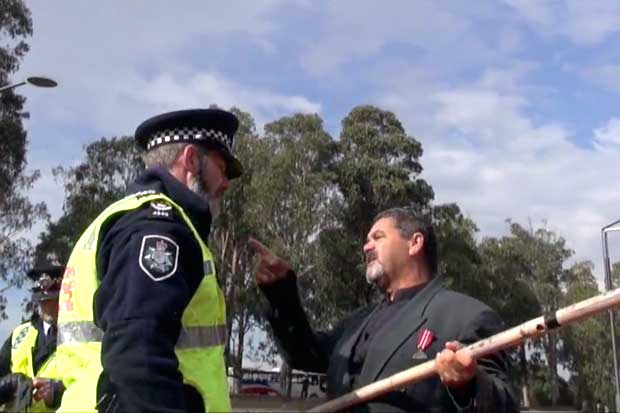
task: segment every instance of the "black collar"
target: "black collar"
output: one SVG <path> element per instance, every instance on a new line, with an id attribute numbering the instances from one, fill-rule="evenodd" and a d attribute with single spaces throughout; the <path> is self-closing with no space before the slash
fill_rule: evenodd
<path id="1" fill-rule="evenodd" d="M 394 292 L 393 300 L 390 300 L 389 293 L 385 293 L 385 300 L 387 304 L 391 304 L 397 302 L 411 299 L 429 283 L 426 283 L 418 285 L 412 287 L 404 288 L 398 290 Z"/>
<path id="2" fill-rule="evenodd" d="M 208 202 L 180 182 L 164 168 L 157 167 L 148 169 L 129 187 L 128 194 L 149 190 L 153 190 L 168 196 L 176 203 L 180 206 L 189 217 L 203 239 L 206 243 L 210 231 L 211 223 L 211 217 Z"/>

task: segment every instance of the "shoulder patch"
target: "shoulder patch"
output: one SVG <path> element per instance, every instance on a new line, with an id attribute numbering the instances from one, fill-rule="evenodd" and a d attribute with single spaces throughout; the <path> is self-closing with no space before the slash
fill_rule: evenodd
<path id="1" fill-rule="evenodd" d="M 142 240 L 139 260 L 139 264 L 141 268 L 149 277 L 155 281 L 162 281 L 172 276 L 176 272 L 178 264 L 179 247 L 177 243 L 170 238 L 160 235 L 145 235 Z"/>

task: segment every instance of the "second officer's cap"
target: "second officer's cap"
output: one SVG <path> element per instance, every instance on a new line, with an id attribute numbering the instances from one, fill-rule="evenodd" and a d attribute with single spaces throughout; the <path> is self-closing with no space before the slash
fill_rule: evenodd
<path id="1" fill-rule="evenodd" d="M 30 270 L 27 274 L 28 278 L 34 281 L 34 285 L 32 289 L 34 301 L 44 301 L 58 298 L 65 267 L 61 266 L 48 266 L 46 267 L 37 267 Z"/>

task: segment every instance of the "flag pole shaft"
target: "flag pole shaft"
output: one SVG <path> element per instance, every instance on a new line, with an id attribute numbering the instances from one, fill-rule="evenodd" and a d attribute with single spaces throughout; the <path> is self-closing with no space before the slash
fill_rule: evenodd
<path id="1" fill-rule="evenodd" d="M 537 338 L 561 326 L 567 325 L 620 306 L 620 288 L 618 288 L 576 303 L 545 316 L 538 317 L 467 346 L 466 349 L 470 350 L 475 360 L 499 351 L 515 347 L 529 339 Z M 387 393 L 407 386 L 433 376 L 437 374 L 434 359 L 400 372 L 313 408 L 308 412 L 337 412 L 354 405 L 365 402 Z"/>

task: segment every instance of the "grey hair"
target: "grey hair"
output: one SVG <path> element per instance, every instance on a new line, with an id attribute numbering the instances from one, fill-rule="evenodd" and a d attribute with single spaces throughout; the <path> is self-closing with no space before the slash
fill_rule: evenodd
<path id="1" fill-rule="evenodd" d="M 402 237 L 409 240 L 416 233 L 421 233 L 424 240 L 424 254 L 425 260 L 430 270 L 432 275 L 436 274 L 438 267 L 438 260 L 437 241 L 433 226 L 429 218 L 423 216 L 410 208 L 392 208 L 383 211 L 376 215 L 372 224 L 383 218 L 391 218 L 394 222 L 395 226 L 399 231 Z"/>
<path id="2" fill-rule="evenodd" d="M 180 143 L 172 143 L 156 147 L 146 152 L 142 156 L 146 168 L 159 167 L 163 167 L 169 169 L 173 166 L 182 150 L 190 143 L 182 142 Z"/>

